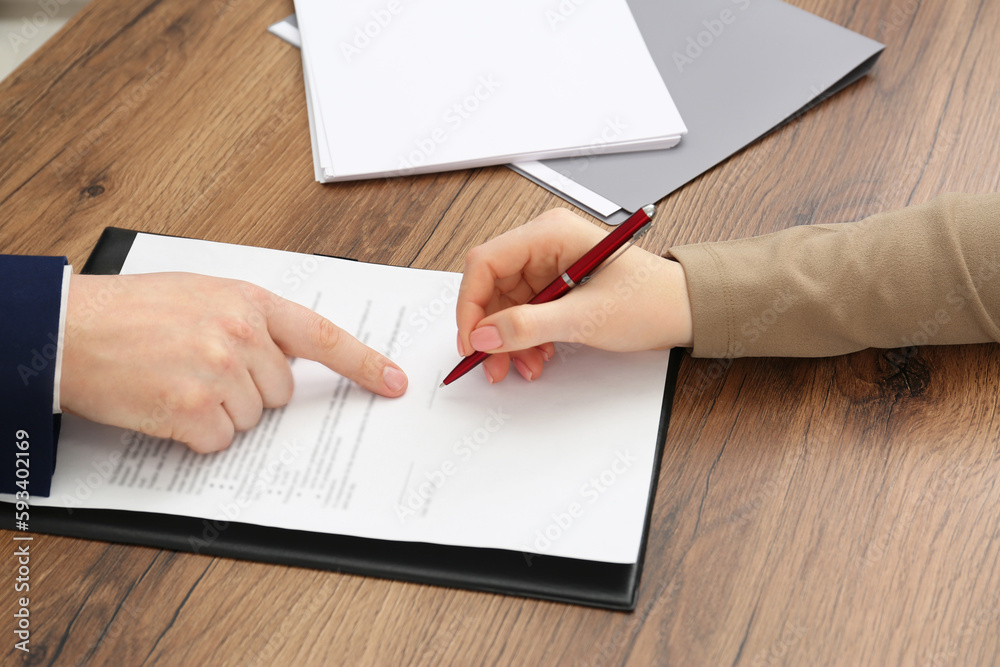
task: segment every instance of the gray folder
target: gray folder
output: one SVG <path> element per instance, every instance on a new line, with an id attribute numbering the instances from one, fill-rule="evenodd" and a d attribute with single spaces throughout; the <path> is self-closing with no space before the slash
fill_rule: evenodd
<path id="1" fill-rule="evenodd" d="M 779 0 L 628 0 L 632 12 L 660 72 L 689 130 L 678 146 L 667 150 L 548 160 L 542 163 L 632 212 L 667 195 L 809 107 L 866 74 L 885 46 Z M 618 91 L 633 97 L 641 104 L 641 91 Z M 609 217 L 615 223 L 627 214 L 621 213 Z"/>

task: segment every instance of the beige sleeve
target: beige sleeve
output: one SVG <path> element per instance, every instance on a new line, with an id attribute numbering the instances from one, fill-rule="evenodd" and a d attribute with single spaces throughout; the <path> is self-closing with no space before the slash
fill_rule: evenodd
<path id="1" fill-rule="evenodd" d="M 943 195 L 928 203 L 873 216 L 855 223 L 801 226 L 764 236 L 726 242 L 696 244 L 672 248 L 670 252 L 685 268 L 692 305 L 694 357 L 789 356 L 832 356 L 870 347 L 887 348 L 1000 341 L 1000 193 L 984 195 Z"/>

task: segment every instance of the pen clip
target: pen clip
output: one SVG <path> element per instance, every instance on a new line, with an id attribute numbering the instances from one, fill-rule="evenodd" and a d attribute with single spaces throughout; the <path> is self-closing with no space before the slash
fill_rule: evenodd
<path id="1" fill-rule="evenodd" d="M 627 250 L 632 245 L 649 231 L 652 225 L 652 221 L 649 221 L 637 230 L 627 243 L 625 244 L 592 273 L 585 276 L 578 281 L 578 285 L 582 286 L 588 282 L 613 262 Z"/>

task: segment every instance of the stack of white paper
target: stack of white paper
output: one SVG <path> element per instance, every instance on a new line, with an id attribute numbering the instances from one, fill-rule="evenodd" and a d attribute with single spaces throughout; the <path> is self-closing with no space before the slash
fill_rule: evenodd
<path id="1" fill-rule="evenodd" d="M 365 0 L 354 2 L 296 0 L 316 174 L 320 182 L 421 173 L 528 160 L 667 148 L 676 145 L 686 129 L 646 47 L 625 0 L 585 3 L 541 4 L 531 0 L 484 3 L 455 0 Z"/>

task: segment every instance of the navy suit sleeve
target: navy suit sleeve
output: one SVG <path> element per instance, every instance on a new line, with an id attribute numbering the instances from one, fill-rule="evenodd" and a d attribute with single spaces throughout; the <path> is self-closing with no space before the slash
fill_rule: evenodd
<path id="1" fill-rule="evenodd" d="M 65 258 L 0 255 L 0 388 L 2 399 L 0 410 L 0 491 L 7 493 L 27 490 L 31 496 L 48 496 L 55 464 L 60 415 L 53 414 L 53 400 L 62 288 Z M 28 441 L 27 473 L 16 474 L 26 464 L 17 461 L 17 442 Z M 17 480 L 28 480 L 27 489 L 16 485 Z"/>

